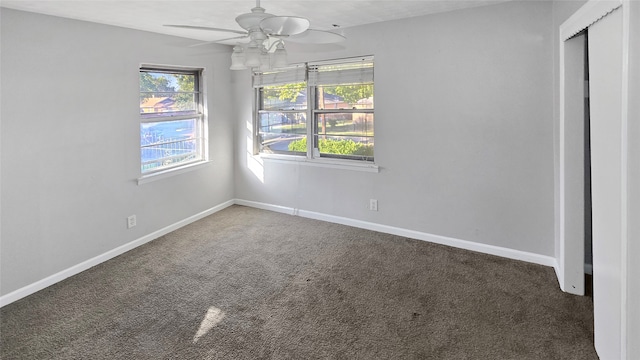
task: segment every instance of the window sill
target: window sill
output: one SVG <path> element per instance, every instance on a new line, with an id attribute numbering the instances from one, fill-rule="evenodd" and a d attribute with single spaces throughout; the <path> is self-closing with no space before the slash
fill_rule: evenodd
<path id="1" fill-rule="evenodd" d="M 137 179 L 137 184 L 140 185 L 159 180 L 174 176 L 180 174 L 200 169 L 210 164 L 211 161 L 206 160 L 170 169 L 165 170 L 150 174 L 144 175 Z"/>
<path id="2" fill-rule="evenodd" d="M 323 158 L 314 158 L 310 159 L 303 156 L 291 155 L 271 154 L 261 153 L 261 154 L 255 156 L 268 162 L 289 163 L 295 163 L 306 166 L 329 168 L 366 172 L 379 173 L 379 166 L 374 163 L 354 160 L 329 159 Z"/>

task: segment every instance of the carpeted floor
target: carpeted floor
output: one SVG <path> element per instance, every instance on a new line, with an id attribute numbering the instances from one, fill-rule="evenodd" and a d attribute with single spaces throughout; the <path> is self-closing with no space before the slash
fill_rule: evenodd
<path id="1" fill-rule="evenodd" d="M 1 359 L 14 359 L 546 359 L 597 359 L 593 345 L 592 299 L 561 293 L 552 268 L 506 259 L 350 227 L 239 206 L 233 206 L 0 309 Z"/>

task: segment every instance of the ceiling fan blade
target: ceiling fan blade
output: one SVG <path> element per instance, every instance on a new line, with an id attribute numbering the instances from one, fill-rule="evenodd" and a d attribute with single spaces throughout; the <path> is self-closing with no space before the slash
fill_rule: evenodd
<path id="1" fill-rule="evenodd" d="M 179 28 L 192 29 L 203 30 L 214 31 L 227 32 L 245 35 L 249 34 L 245 31 L 234 30 L 228 29 L 209 27 L 202 26 L 180 25 L 179 25 L 166 24 L 162 26 Z"/>
<path id="2" fill-rule="evenodd" d="M 295 35 L 289 36 L 287 39 L 288 41 L 300 43 L 321 44 L 328 44 L 340 42 L 346 40 L 346 37 L 340 34 L 328 31 L 311 29 L 308 29 L 302 33 Z"/>
<path id="3" fill-rule="evenodd" d="M 241 36 L 228 38 L 212 41 L 203 42 L 191 45 L 188 47 L 196 47 L 206 45 L 214 44 L 218 44 L 222 42 L 231 40 L 247 38 L 249 36 L 247 35 L 243 35 L 245 36 Z"/>
<path id="4" fill-rule="evenodd" d="M 247 38 L 250 36 L 247 34 L 243 36 L 242 36 L 227 38 L 214 41 L 216 43 L 222 42 L 225 41 L 239 39 Z"/>
<path id="5" fill-rule="evenodd" d="M 270 35 L 288 36 L 302 33 L 308 29 L 310 24 L 309 20 L 305 18 L 294 16 L 274 16 L 263 19 L 260 23 L 260 28 L 266 33 Z"/>

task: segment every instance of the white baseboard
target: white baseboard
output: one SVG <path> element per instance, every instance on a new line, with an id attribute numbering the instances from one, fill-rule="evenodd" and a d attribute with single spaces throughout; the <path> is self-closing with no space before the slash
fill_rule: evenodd
<path id="1" fill-rule="evenodd" d="M 0 297 L 0 308 L 70 277 L 169 233 L 189 224 L 235 204 L 324 221 L 410 238 L 498 256 L 553 267 L 558 270 L 555 258 L 547 256 L 500 247 L 436 235 L 395 227 L 337 216 L 287 207 L 239 199 L 235 199 L 226 202 L 199 213 L 111 250 L 19 289 Z"/>
<path id="2" fill-rule="evenodd" d="M 501 247 L 474 242 L 437 235 L 369 222 L 315 212 L 245 200 L 236 199 L 235 203 L 241 205 L 293 215 L 345 225 L 415 239 L 483 253 L 537 264 L 552 267 L 557 270 L 557 263 L 554 257 L 527 252 Z"/>
<path id="3" fill-rule="evenodd" d="M 0 307 L 2 307 L 70 277 L 108 260 L 149 242 L 178 229 L 189 224 L 226 208 L 234 204 L 235 200 L 230 200 L 180 221 L 128 243 L 111 250 L 78 264 L 31 284 L 0 297 Z"/>
<path id="4" fill-rule="evenodd" d="M 291 215 L 296 215 L 295 209 L 293 208 L 257 202 L 239 199 L 235 199 L 235 204 L 250 207 L 277 212 L 286 214 Z"/>

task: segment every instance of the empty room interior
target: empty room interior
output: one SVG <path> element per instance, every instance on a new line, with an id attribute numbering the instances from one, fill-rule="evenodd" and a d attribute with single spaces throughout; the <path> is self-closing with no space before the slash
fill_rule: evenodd
<path id="1" fill-rule="evenodd" d="M 0 2 L 0 357 L 8 359 L 169 359 L 343 358 L 382 359 L 640 359 L 640 142 L 640 2 L 627 0 L 357 1 L 4 1 Z"/>

